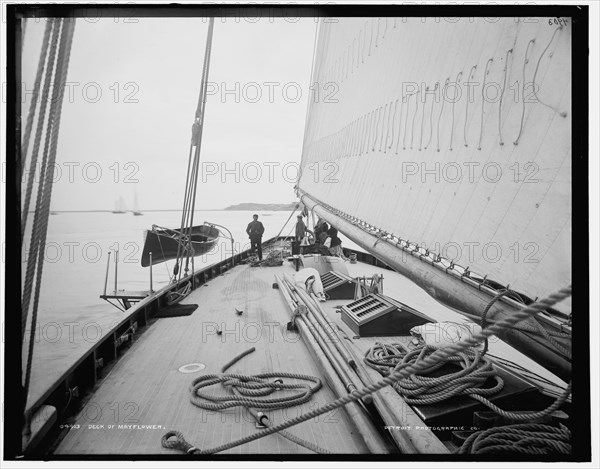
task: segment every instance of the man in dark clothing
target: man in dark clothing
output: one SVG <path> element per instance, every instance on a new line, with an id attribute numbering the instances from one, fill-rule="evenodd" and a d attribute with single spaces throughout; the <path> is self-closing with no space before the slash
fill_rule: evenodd
<path id="1" fill-rule="evenodd" d="M 302 219 L 302 215 L 297 215 L 297 223 L 295 229 L 295 241 L 292 245 L 292 254 L 300 254 L 300 246 L 303 239 L 306 235 L 306 233 L 313 233 L 305 225 Z"/>
<path id="2" fill-rule="evenodd" d="M 328 236 L 327 231 L 329 230 L 329 226 L 324 220 L 320 218 L 314 229 L 315 243 L 322 245 Z"/>
<path id="3" fill-rule="evenodd" d="M 254 213 L 253 217 L 253 221 L 248 224 L 246 231 L 249 236 L 251 244 L 251 254 L 257 253 L 259 260 L 262 260 L 262 236 L 264 232 L 264 227 L 261 222 L 258 221 L 258 215 Z"/>
<path id="4" fill-rule="evenodd" d="M 329 250 L 331 255 L 335 256 L 340 257 L 345 260 L 346 260 L 341 244 L 343 244 L 341 240 L 338 236 L 338 232 L 336 228 L 332 227 L 326 232 L 330 238 Z"/>

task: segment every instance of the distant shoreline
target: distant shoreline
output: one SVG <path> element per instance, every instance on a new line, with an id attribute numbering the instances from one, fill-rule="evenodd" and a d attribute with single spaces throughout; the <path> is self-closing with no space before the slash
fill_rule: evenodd
<path id="1" fill-rule="evenodd" d="M 115 211 L 107 209 L 102 210 L 52 210 L 51 212 L 56 214 L 65 213 L 112 213 Z M 137 212 L 147 213 L 148 212 L 181 212 L 181 209 L 138 209 Z M 197 211 L 221 211 L 224 209 L 198 209 Z M 125 210 L 121 213 L 133 213 L 133 210 Z M 28 213 L 34 213 L 32 210 Z"/>
<path id="2" fill-rule="evenodd" d="M 261 211 L 278 211 L 293 210 L 297 204 L 295 203 L 281 204 L 267 204 L 247 203 L 243 203 L 229 206 L 225 208 L 213 209 L 201 209 L 195 210 L 196 212 L 205 211 Z M 71 213 L 113 213 L 113 210 L 107 209 L 103 210 L 100 209 L 96 210 L 51 210 L 52 214 Z M 181 209 L 138 209 L 137 211 L 144 213 L 155 212 L 181 212 Z M 124 213 L 133 213 L 133 210 L 125 210 Z M 34 213 L 33 211 L 29 211 L 29 213 Z"/>
<path id="3" fill-rule="evenodd" d="M 229 206 L 223 209 L 227 211 L 233 210 L 244 211 L 260 210 L 269 211 L 286 211 L 293 210 L 297 205 L 296 201 L 291 203 L 283 204 L 271 204 L 249 203 L 242 203 Z"/>

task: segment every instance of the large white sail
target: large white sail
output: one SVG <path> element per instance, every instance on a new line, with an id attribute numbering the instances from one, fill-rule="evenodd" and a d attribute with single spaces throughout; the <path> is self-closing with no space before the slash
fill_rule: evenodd
<path id="1" fill-rule="evenodd" d="M 535 18 L 339 18 L 320 26 L 313 68 L 313 89 L 322 91 L 310 102 L 302 159 L 302 173 L 298 187 L 318 200 L 406 240 L 417 243 L 477 273 L 536 299 L 571 283 L 571 26 L 569 19 Z M 558 306 L 565 312 L 570 312 L 570 301 Z"/>

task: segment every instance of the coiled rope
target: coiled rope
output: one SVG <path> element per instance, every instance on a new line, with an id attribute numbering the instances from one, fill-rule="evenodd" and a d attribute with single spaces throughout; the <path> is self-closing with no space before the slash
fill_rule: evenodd
<path id="1" fill-rule="evenodd" d="M 505 383 L 498 375 L 491 362 L 477 350 L 473 352 L 460 352 L 423 370 L 418 374 L 411 375 L 396 382 L 393 386 L 396 391 L 403 396 L 408 404 L 429 405 L 444 401 L 458 395 L 484 395 L 491 396 L 501 391 Z M 366 363 L 370 366 L 375 361 L 378 365 L 377 370 L 388 374 L 409 364 L 417 362 L 430 355 L 437 349 L 427 345 L 403 354 L 395 352 L 393 359 L 378 359 L 372 356 Z M 449 363 L 454 363 L 461 367 L 460 371 L 446 374 L 440 377 L 431 377 L 425 376 Z M 497 382 L 491 389 L 483 387 L 488 378 L 492 378 Z M 381 348 L 377 344 L 374 349 Z M 385 353 L 386 349 L 381 349 Z"/>
<path id="2" fill-rule="evenodd" d="M 521 421 L 532 420 L 543 417 L 558 409 L 570 394 L 571 383 L 549 408 L 538 412 L 509 412 L 502 410 L 484 397 L 495 394 L 503 388 L 503 381 L 497 374 L 490 361 L 486 360 L 478 350 L 474 355 L 462 352 L 453 357 L 449 357 L 447 362 L 458 362 L 463 370 L 436 378 L 421 376 L 436 370 L 446 363 L 440 363 L 422 371 L 420 375 L 412 375 L 397 382 L 392 385 L 408 404 L 428 405 L 444 401 L 454 396 L 463 394 L 479 401 L 504 418 Z M 504 454 L 549 454 L 570 453 L 570 433 L 569 429 L 536 424 L 519 424 L 499 427 L 475 433 L 468 438 L 459 450 L 460 454 Z M 429 345 L 409 352 L 400 344 L 378 344 L 368 351 L 364 359 L 365 363 L 385 375 L 390 373 L 404 363 L 417 361 L 436 350 Z M 496 380 L 495 386 L 488 388 L 481 387 L 490 376 Z"/>
<path id="3" fill-rule="evenodd" d="M 531 304 L 491 325 L 487 328 L 443 349 L 438 349 L 434 353 L 395 371 L 378 382 L 367 386 L 353 393 L 341 397 L 319 408 L 285 422 L 217 447 L 201 450 L 192 446 L 184 439 L 182 434 L 176 431 L 170 431 L 163 436 L 161 442 L 164 448 L 189 448 L 184 451 L 196 454 L 214 454 L 253 441 L 296 425 L 343 406 L 351 402 L 355 402 L 367 395 L 375 392 L 399 380 L 416 373 L 445 359 L 476 345 L 486 338 L 511 328 L 516 324 L 552 306 L 570 296 L 573 288 L 569 286 Z M 170 440 L 173 436 L 176 440 Z"/>
<path id="4" fill-rule="evenodd" d="M 405 401 L 409 404 L 424 405 L 439 403 L 458 395 L 466 395 L 480 402 L 504 418 L 521 421 L 541 418 L 555 411 L 563 404 L 570 394 L 571 390 L 570 383 L 552 405 L 542 411 L 529 411 L 509 412 L 499 408 L 484 396 L 492 396 L 503 390 L 504 382 L 495 369 L 491 361 L 485 358 L 483 353 L 476 349 L 470 349 L 450 356 L 444 360 L 422 369 L 418 374 L 414 374 L 399 380 L 393 384 L 394 389 L 403 396 Z M 437 348 L 426 345 L 406 353 L 401 345 L 397 344 L 387 345 L 377 344 L 368 351 L 364 360 L 366 364 L 376 369 L 383 375 L 388 375 L 401 369 L 408 364 L 416 363 L 433 354 Z M 461 367 L 460 371 L 449 373 L 439 377 L 432 377 L 424 376 L 442 367 L 448 363 L 454 363 Z M 496 384 L 491 387 L 482 387 L 489 378 L 493 378 Z"/>
<path id="5" fill-rule="evenodd" d="M 403 359 L 407 352 L 403 345 L 398 343 L 388 344 L 377 343 L 376 345 L 368 350 L 363 360 L 369 366 L 380 372 L 382 375 L 386 376 L 390 374 L 390 370 L 394 368 L 397 363 Z"/>
<path id="6" fill-rule="evenodd" d="M 331 452 L 286 431 L 282 430 L 279 434 L 285 438 L 318 454 L 331 454 Z M 271 425 L 270 421 L 266 415 L 262 414 L 262 412 L 256 412 L 253 408 L 245 407 L 248 411 L 255 419 L 266 427 L 272 426 Z M 256 350 L 253 346 L 230 361 L 222 367 L 221 372 L 223 373 L 230 367 L 242 358 Z M 235 394 L 235 387 L 230 390 Z"/>
<path id="7" fill-rule="evenodd" d="M 308 402 L 312 397 L 322 386 L 321 382 L 318 378 L 307 375 L 283 372 L 268 372 L 255 375 L 231 374 L 209 374 L 195 379 L 190 386 L 191 402 L 198 407 L 208 410 L 218 411 L 234 407 L 254 407 L 267 410 L 272 410 L 290 407 Z M 207 389 L 217 384 L 221 384 L 226 387 L 234 389 L 240 395 L 218 395 Z M 294 384 L 269 381 L 268 378 L 283 378 L 307 381 L 313 384 L 301 383 Z M 282 391 L 286 390 L 293 393 L 280 397 L 268 397 L 275 391 Z"/>
<path id="8" fill-rule="evenodd" d="M 562 426 L 560 428 L 541 424 L 517 424 L 497 427 L 475 433 L 466 440 L 458 451 L 459 454 L 512 454 L 516 453 L 525 454 L 542 454 L 547 455 L 571 453 L 571 433 L 566 427 Z"/>
<path id="9" fill-rule="evenodd" d="M 260 412 L 253 411 L 252 407 L 264 410 L 268 409 L 272 410 L 290 407 L 308 402 L 317 391 L 323 386 L 318 378 L 307 375 L 281 372 L 271 372 L 252 376 L 235 374 L 207 375 L 193 381 L 190 388 L 192 403 L 200 408 L 218 411 L 233 407 L 245 407 L 255 419 L 267 428 L 271 425 L 268 417 Z M 179 449 L 187 453 L 197 452 L 196 448 L 187 443 L 179 432 L 170 432 L 161 439 L 163 447 L 174 449 Z M 297 444 L 320 454 L 329 454 L 329 451 L 288 432 L 280 431 L 280 435 Z M 205 393 L 198 391 L 220 383 L 226 390 L 226 396 Z M 253 352 L 256 348 L 252 347 L 225 364 L 221 369 L 222 373 L 247 355 Z M 297 390 L 299 391 L 279 398 L 265 398 L 274 392 Z M 301 380 L 308 382 L 297 384 L 284 384 L 282 378 Z M 176 436 L 177 440 L 168 440 L 172 436 Z M 267 378 L 279 378 L 272 381 Z"/>

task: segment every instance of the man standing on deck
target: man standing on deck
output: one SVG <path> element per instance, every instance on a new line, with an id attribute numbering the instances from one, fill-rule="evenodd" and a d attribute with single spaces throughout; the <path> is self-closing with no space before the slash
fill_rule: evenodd
<path id="1" fill-rule="evenodd" d="M 251 244 L 251 253 L 253 254 L 257 252 L 259 260 L 262 260 L 262 236 L 264 232 L 264 227 L 262 223 L 258 221 L 258 215 L 254 213 L 253 217 L 253 221 L 248 224 L 246 231 L 249 236 Z"/>
<path id="2" fill-rule="evenodd" d="M 338 236 L 338 232 L 336 228 L 332 227 L 327 231 L 330 241 L 329 247 L 330 255 L 340 257 L 344 260 L 347 260 L 346 256 L 345 256 L 341 245 L 342 243 L 341 239 Z"/>
<path id="3" fill-rule="evenodd" d="M 325 220 L 320 217 L 317 223 L 314 228 L 315 243 L 322 245 L 328 236 L 327 231 L 329 230 L 329 226 Z"/>
<path id="4" fill-rule="evenodd" d="M 302 219 L 302 215 L 297 215 L 297 223 L 295 229 L 295 241 L 292 245 L 292 254 L 300 254 L 300 246 L 303 239 L 306 235 L 306 233 L 313 233 L 305 225 Z"/>

